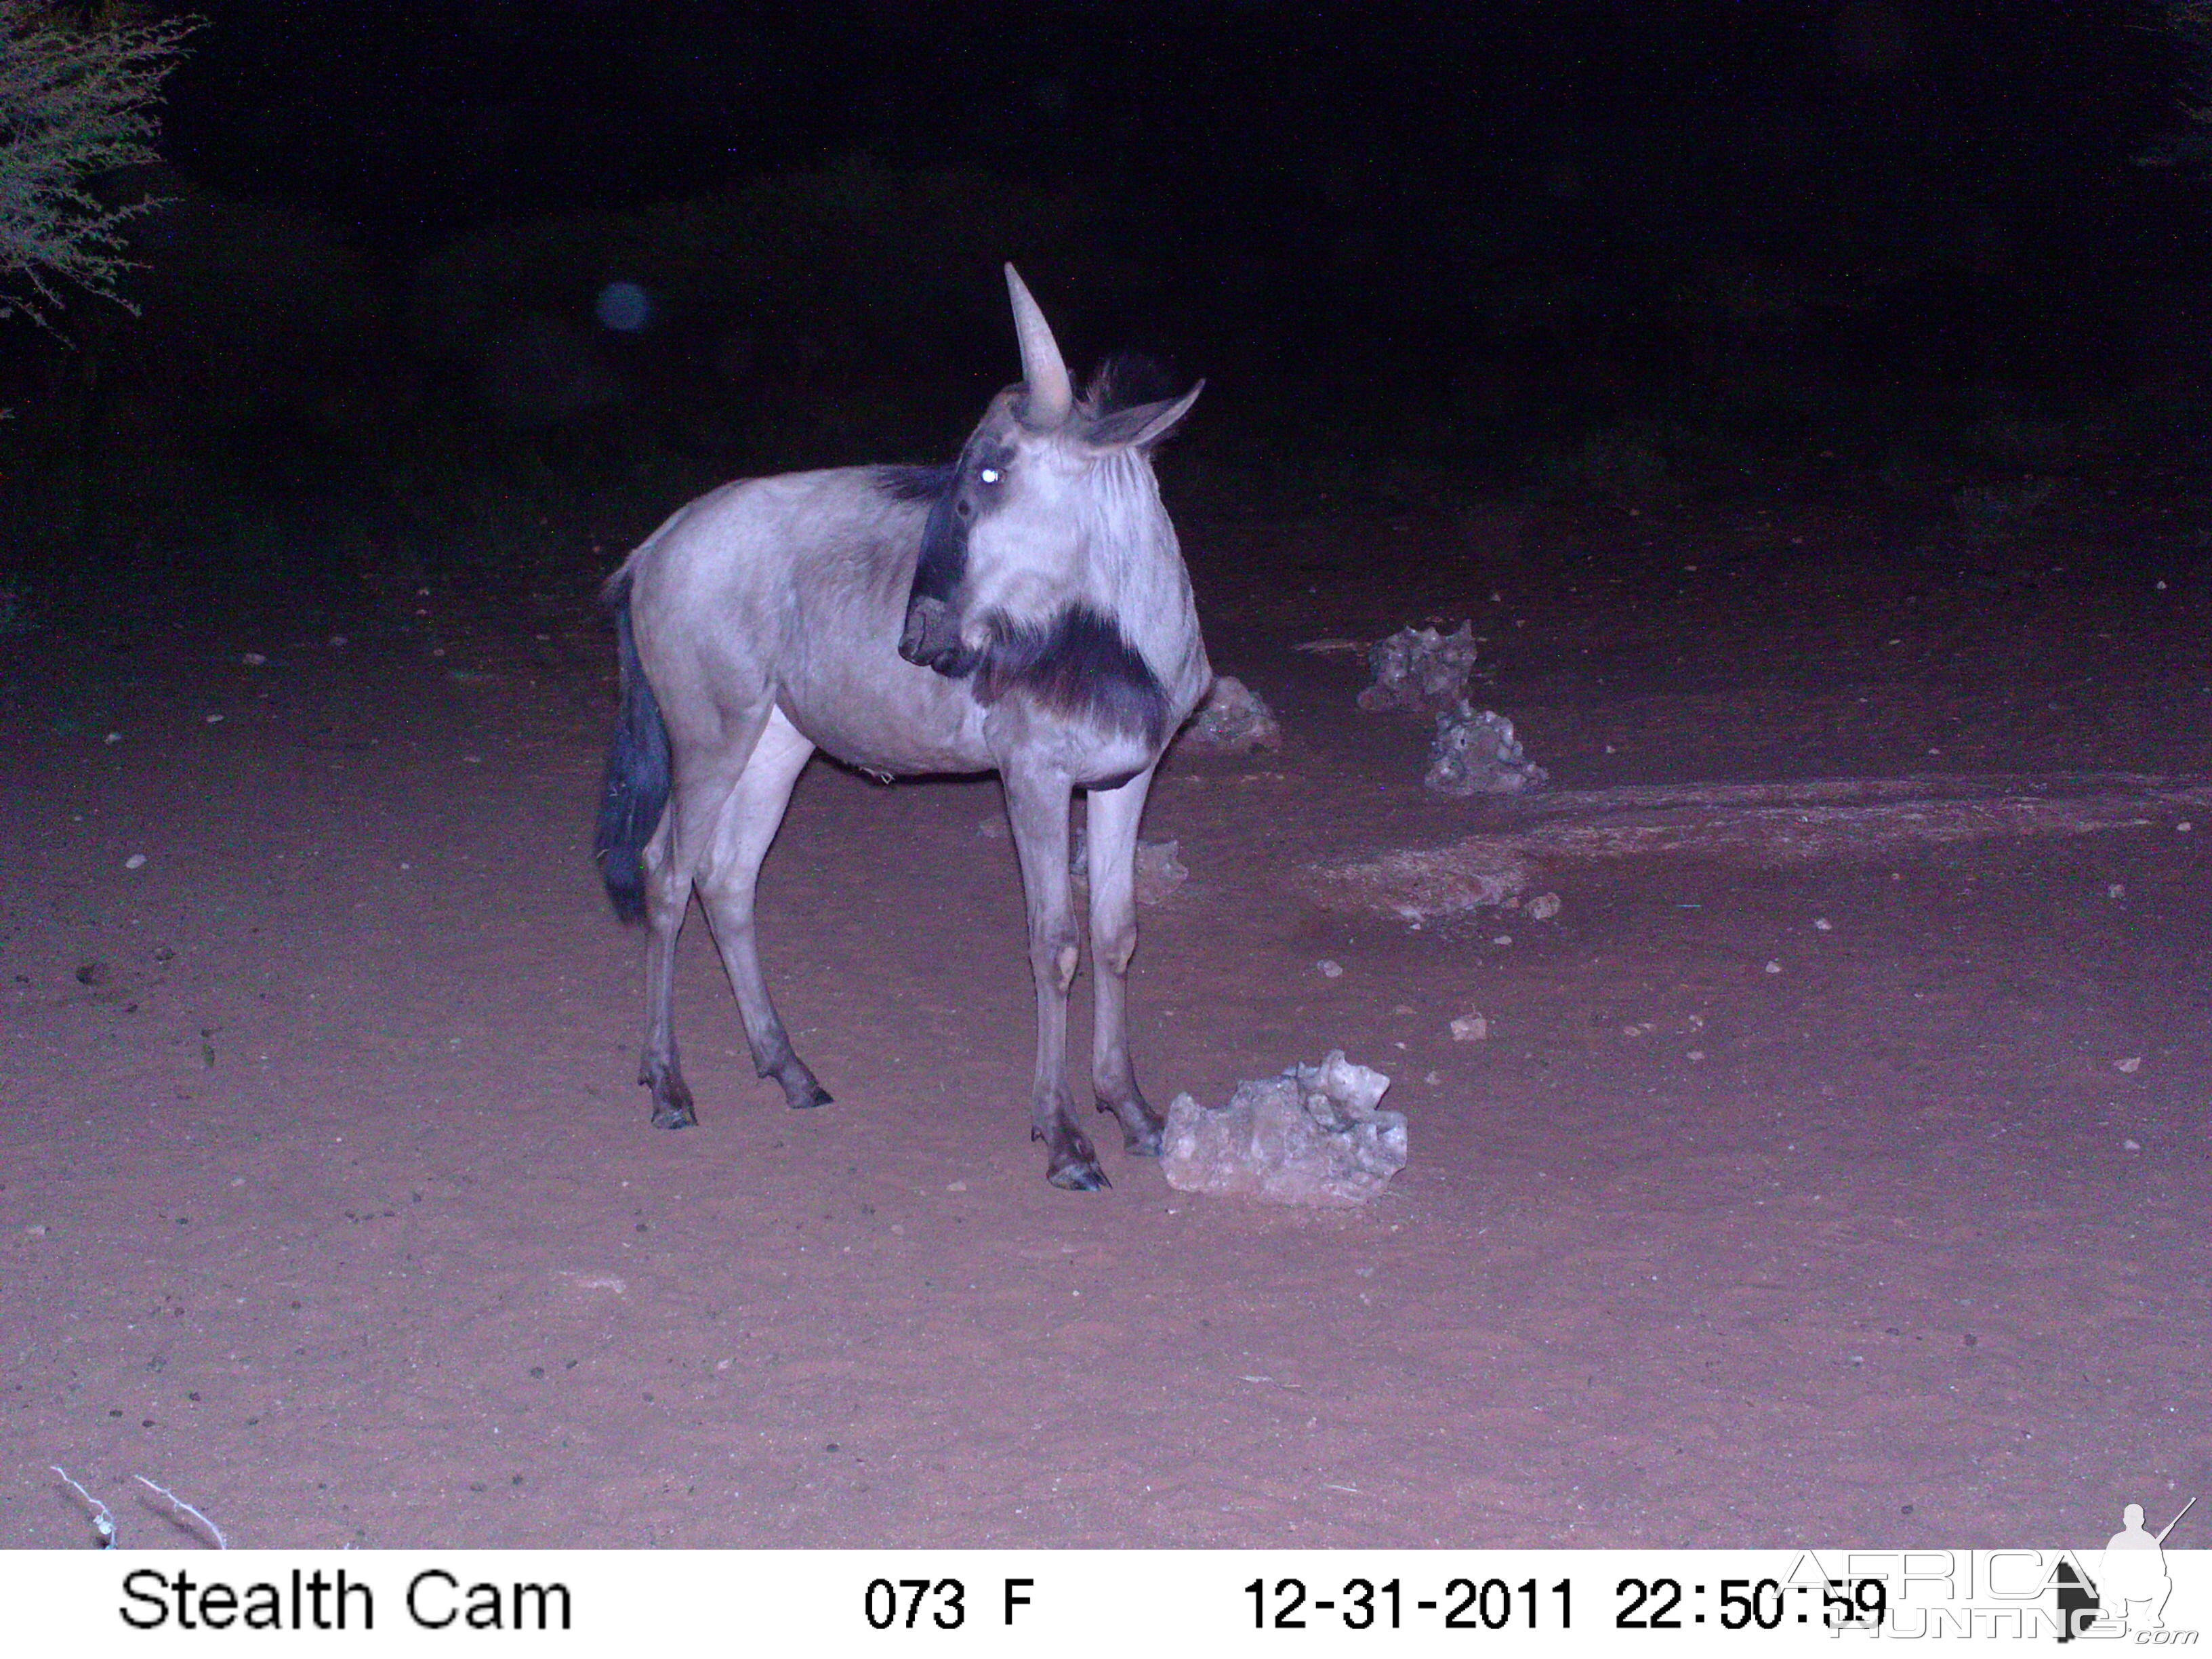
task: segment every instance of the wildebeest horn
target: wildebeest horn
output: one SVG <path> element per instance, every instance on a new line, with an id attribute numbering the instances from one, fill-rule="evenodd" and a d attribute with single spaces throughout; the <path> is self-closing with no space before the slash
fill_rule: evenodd
<path id="1" fill-rule="evenodd" d="M 1050 430 L 1063 422 L 1072 409 L 1073 390 L 1068 372 L 1044 317 L 1015 268 L 1008 262 L 1005 269 L 1018 336 L 1024 380 L 1028 392 L 1021 419 L 1032 429 Z"/>

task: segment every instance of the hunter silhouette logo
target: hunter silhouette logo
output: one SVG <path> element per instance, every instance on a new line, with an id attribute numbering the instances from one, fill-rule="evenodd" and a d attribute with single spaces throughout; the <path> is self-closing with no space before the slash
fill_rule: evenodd
<path id="1" fill-rule="evenodd" d="M 2070 1559 L 2061 1563 L 2052 1577 L 2063 1628 L 2057 1638 L 2062 1644 L 2087 1632 L 2101 1619 L 2112 1621 L 2113 1634 L 2164 1631 L 2162 1613 L 2172 1587 L 2163 1554 L 2162 1544 L 2197 1500 L 2192 1496 L 2160 1532 L 2152 1535 L 2143 1526 L 2144 1512 L 2140 1504 L 2130 1504 L 2123 1510 L 2123 1529 L 2109 1539 L 2094 1581 L 2075 1570 Z"/>

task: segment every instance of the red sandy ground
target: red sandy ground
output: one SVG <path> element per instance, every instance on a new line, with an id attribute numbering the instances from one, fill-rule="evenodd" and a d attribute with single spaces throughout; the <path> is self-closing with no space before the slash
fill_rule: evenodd
<path id="1" fill-rule="evenodd" d="M 2207 824 L 1940 848 L 1777 873 L 1655 859 L 1562 869 L 1556 921 L 1496 912 L 1425 926 L 1325 915 L 1297 896 L 1299 866 L 1465 835 L 1480 810 L 1422 792 L 1423 723 L 1355 712 L 1357 659 L 1296 653 L 1297 641 L 1473 615 L 1529 751 L 1566 787 L 1964 771 L 2210 770 L 2205 566 L 2150 512 L 2026 546 L 1826 515 L 1747 512 L 1662 526 L 1646 517 L 1186 524 L 1214 660 L 1273 702 L 1290 735 L 1279 755 L 1170 758 L 1146 833 L 1180 838 L 1191 880 L 1144 921 L 1133 1000 L 1139 1070 L 1159 1107 L 1340 1048 L 1394 1075 L 1414 1161 L 1371 1208 L 1312 1214 L 1178 1194 L 1103 1133 L 1111 1193 L 1053 1191 L 1025 1133 L 1030 1004 L 1014 862 L 990 782 L 882 786 L 817 763 L 767 868 L 763 945 L 783 1013 L 836 1104 L 797 1115 L 754 1077 L 702 923 L 686 933 L 678 1010 L 702 1127 L 656 1132 L 635 1075 L 640 943 L 608 916 L 586 850 L 611 654 L 582 585 L 507 605 L 434 588 L 340 648 L 251 617 L 7 640 L 0 848 L 0 1546 L 85 1547 L 93 1537 L 58 1463 L 117 1508 L 126 1546 L 186 1544 L 132 1475 L 173 1487 L 246 1546 L 2098 1545 L 2129 1500 L 2165 1514 L 2212 1481 L 2205 1372 L 2212 1098 Z M 1489 1039 L 1455 1043 L 1449 1021 L 1474 1010 Z"/>

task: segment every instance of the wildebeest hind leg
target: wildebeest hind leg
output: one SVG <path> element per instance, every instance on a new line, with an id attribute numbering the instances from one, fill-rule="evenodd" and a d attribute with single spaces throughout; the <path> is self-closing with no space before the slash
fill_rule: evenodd
<path id="1" fill-rule="evenodd" d="M 647 933 L 647 1028 L 641 1059 L 639 1082 L 651 1090 L 653 1121 L 656 1127 L 673 1128 L 692 1126 L 697 1121 L 692 1096 L 684 1079 L 672 1027 L 672 984 L 677 943 L 690 903 L 692 879 L 672 853 L 677 811 L 672 803 L 642 853 Z"/>
<path id="2" fill-rule="evenodd" d="M 830 1103 L 831 1098 L 795 1054 L 768 991 L 757 950 L 755 924 L 755 898 L 758 871 L 784 814 L 793 785 L 815 746 L 778 710 L 771 710 L 742 775 L 726 799 L 697 878 L 698 888 L 742 1016 L 757 1076 L 775 1078 L 793 1108 L 811 1108 Z"/>

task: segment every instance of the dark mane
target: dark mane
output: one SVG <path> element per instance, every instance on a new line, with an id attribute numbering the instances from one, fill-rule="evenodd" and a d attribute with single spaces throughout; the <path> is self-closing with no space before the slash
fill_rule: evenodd
<path id="1" fill-rule="evenodd" d="M 878 490 L 895 500 L 908 501 L 934 501 L 944 495 L 957 470 L 951 465 L 881 465 L 870 468 L 871 480 Z"/>
<path id="2" fill-rule="evenodd" d="M 1082 397 L 1085 411 L 1094 420 L 1127 409 L 1171 398 L 1182 390 L 1159 361 L 1142 353 L 1121 352 L 1109 358 L 1095 371 Z"/>

